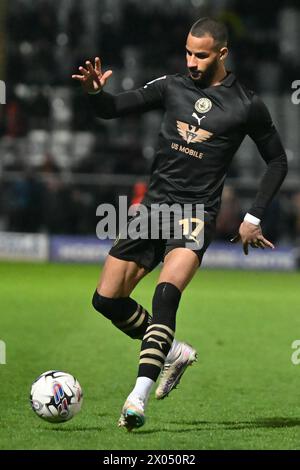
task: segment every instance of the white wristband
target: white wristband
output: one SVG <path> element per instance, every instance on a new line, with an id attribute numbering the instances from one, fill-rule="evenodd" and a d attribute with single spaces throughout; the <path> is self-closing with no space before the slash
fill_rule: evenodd
<path id="1" fill-rule="evenodd" d="M 254 216 L 249 213 L 246 213 L 245 218 L 244 216 L 244 221 L 246 221 L 253 224 L 258 226 L 260 224 L 261 220 L 258 218 Z"/>

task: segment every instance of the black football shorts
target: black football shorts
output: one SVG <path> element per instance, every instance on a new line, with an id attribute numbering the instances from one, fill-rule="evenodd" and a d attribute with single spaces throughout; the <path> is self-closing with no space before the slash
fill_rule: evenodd
<path id="1" fill-rule="evenodd" d="M 164 223 L 160 217 L 154 222 L 159 228 L 160 238 L 154 240 L 149 233 L 151 225 L 149 220 L 148 234 L 147 238 L 139 238 L 135 239 L 129 238 L 122 238 L 118 236 L 109 252 L 110 255 L 121 260 L 133 261 L 138 265 L 150 271 L 156 267 L 165 257 L 170 251 L 176 248 L 183 247 L 193 249 L 198 257 L 200 266 L 205 252 L 214 237 L 215 231 L 215 217 L 207 212 L 204 212 L 204 220 L 195 219 L 191 219 L 190 223 L 185 219 L 187 223 L 181 221 L 181 238 L 173 237 L 174 231 L 171 227 L 170 236 L 165 236 L 162 232 L 162 228 Z M 128 222 L 127 227 L 133 221 L 135 217 L 132 217 Z M 197 238 L 192 236 L 197 232 Z M 197 246 L 197 239 L 201 240 Z M 174 223 L 178 224 L 178 220 Z"/>

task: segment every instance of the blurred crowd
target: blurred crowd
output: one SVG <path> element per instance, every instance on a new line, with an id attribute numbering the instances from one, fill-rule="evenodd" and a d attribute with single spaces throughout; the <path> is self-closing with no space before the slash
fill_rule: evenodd
<path id="1" fill-rule="evenodd" d="M 274 202 L 265 219 L 266 229 L 274 241 L 281 239 L 290 241 L 300 237 L 300 193 L 296 190 L 300 179 L 299 149 L 300 139 L 298 132 L 300 117 L 298 107 L 290 103 L 291 82 L 300 77 L 300 56 L 298 50 L 300 35 L 300 6 L 297 0 L 242 0 L 173 0 L 140 2 L 136 0 L 11 0 L 6 3 L 5 22 L 5 49 L 2 66 L 7 87 L 6 106 L 0 106 L 0 229 L 19 231 L 44 231 L 52 233 L 95 233 L 95 209 L 101 202 L 114 202 L 118 194 L 127 194 L 133 201 L 145 186 L 154 155 L 161 115 L 155 111 L 139 118 L 133 117 L 110 121 L 101 121 L 93 118 L 86 99 L 77 82 L 72 82 L 71 75 L 87 59 L 100 55 L 104 68 L 112 68 L 114 72 L 108 89 L 117 92 L 135 88 L 161 75 L 185 71 L 185 39 L 191 24 L 200 17 L 212 15 L 227 23 L 230 35 L 230 56 L 227 67 L 234 71 L 242 82 L 264 95 L 286 146 L 294 185 L 290 184 Z M 264 169 L 254 147 L 248 141 L 234 161 L 229 177 L 230 186 L 225 188 L 222 208 L 218 223 L 218 239 L 229 238 L 235 230 L 257 187 L 257 179 Z M 135 177 L 120 179 L 120 175 L 130 175 Z M 235 182 L 246 181 L 235 189 Z M 87 175 L 99 176 L 92 180 Z"/>
<path id="2" fill-rule="evenodd" d="M 138 181 L 131 186 L 120 185 L 104 190 L 101 186 L 71 185 L 51 175 L 45 179 L 38 177 L 31 171 L 2 188 L 1 208 L 7 219 L 6 229 L 15 232 L 45 232 L 57 234 L 93 234 L 97 223 L 96 210 L 97 206 L 102 203 L 111 203 L 117 206 L 118 200 L 117 195 L 127 195 L 129 204 L 140 203 L 147 186 L 144 181 Z M 275 198 L 268 210 L 262 224 L 265 237 L 275 242 L 290 243 L 300 245 L 300 191 Z M 249 193 L 243 193 L 246 197 L 239 197 L 233 186 L 224 186 L 222 205 L 217 221 L 217 240 L 230 240 L 235 235 L 244 215 L 251 203 L 252 198 Z"/>

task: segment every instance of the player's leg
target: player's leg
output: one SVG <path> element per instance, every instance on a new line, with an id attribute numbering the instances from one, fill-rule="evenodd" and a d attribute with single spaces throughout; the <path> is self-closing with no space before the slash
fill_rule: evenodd
<path id="1" fill-rule="evenodd" d="M 93 305 L 96 310 L 112 321 L 115 326 L 131 338 L 142 340 L 147 328 L 151 321 L 151 315 L 139 304 L 130 296 L 131 293 L 140 280 L 149 272 L 156 261 L 149 265 L 149 269 L 140 265 L 133 261 L 127 261 L 108 255 L 96 290 L 93 296 Z"/>
<path id="2" fill-rule="evenodd" d="M 159 277 L 158 284 L 167 282 L 172 284 L 182 293 L 185 288 L 191 280 L 199 267 L 199 258 L 197 254 L 193 251 L 187 248 L 175 248 L 166 255 L 164 260 L 164 264 L 161 272 Z"/>
<path id="3" fill-rule="evenodd" d="M 119 329 L 133 339 L 142 339 L 147 327 L 151 321 L 151 317 L 147 311 L 129 296 L 139 281 L 147 274 L 148 270 L 133 261 L 128 261 L 116 258 L 108 254 L 96 291 L 95 291 L 92 302 L 95 309 L 107 318 Z"/>
<path id="4" fill-rule="evenodd" d="M 139 266 L 136 262 L 119 259 L 108 254 L 104 266 L 97 285 L 97 291 L 104 296 L 114 298 L 125 297 L 129 296 L 137 284 L 148 272 L 146 268 Z"/>
<path id="5" fill-rule="evenodd" d="M 182 277 L 181 273 L 184 268 L 186 256 L 193 256 L 198 258 L 198 262 L 200 267 L 205 252 L 214 237 L 215 229 L 215 220 L 213 216 L 206 212 L 204 214 L 204 232 L 203 245 L 201 242 L 201 233 L 198 233 L 199 247 L 194 252 L 184 247 L 185 240 L 181 246 L 181 252 L 173 246 L 178 246 L 179 240 L 169 240 L 167 246 L 165 260 L 167 261 L 160 277 L 159 282 L 168 282 L 175 285 L 182 292 L 183 290 L 190 281 L 194 274 L 193 269 L 188 272 L 184 272 Z M 191 365 L 197 360 L 197 351 L 190 345 L 183 342 L 179 343 L 174 340 L 164 365 L 155 394 L 157 399 L 163 399 L 177 386 L 183 374 L 189 365 Z M 190 240 L 189 235 L 187 235 L 187 243 Z M 197 224 L 197 219 L 194 223 Z"/>
<path id="6" fill-rule="evenodd" d="M 174 339 L 163 367 L 158 386 L 155 392 L 156 398 L 160 400 L 165 398 L 178 384 L 187 367 L 193 364 L 197 359 L 197 352 L 191 345 L 184 342 L 179 342 Z M 159 283 L 165 283 L 167 282 L 177 287 L 182 293 L 194 275 L 197 268 L 193 272 L 193 268 L 182 277 L 178 275 L 184 262 L 184 258 L 191 253 L 195 256 L 195 252 L 191 252 L 191 250 L 185 250 L 180 248 L 172 251 L 166 256 L 167 261 L 165 269 L 161 273 L 159 280 Z M 202 260 L 202 254 L 198 253 L 198 268 Z"/>
<path id="7" fill-rule="evenodd" d="M 123 408 L 119 424 L 130 430 L 135 427 L 140 427 L 144 422 L 144 411 L 152 388 L 159 375 L 171 348 L 174 339 L 176 326 L 176 314 L 181 296 L 183 291 L 199 267 L 199 258 L 196 253 L 189 249 L 183 248 L 175 248 L 167 254 L 164 260 L 164 265 L 159 278 L 153 298 L 152 307 L 152 311 L 153 315 L 151 324 L 147 329 L 142 342 L 139 365 L 138 376 L 135 387 L 128 397 Z"/>

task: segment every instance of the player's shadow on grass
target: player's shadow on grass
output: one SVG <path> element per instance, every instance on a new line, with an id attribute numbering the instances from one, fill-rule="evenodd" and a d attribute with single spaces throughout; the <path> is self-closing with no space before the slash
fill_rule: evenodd
<path id="1" fill-rule="evenodd" d="M 83 425 L 74 425 L 73 423 L 66 422 L 55 426 L 51 426 L 51 430 L 57 432 L 69 432 L 67 433 L 76 432 L 83 432 L 87 431 L 98 432 L 101 430 L 100 426 L 90 426 L 82 424 Z M 105 418 L 110 415 L 104 413 L 97 413 L 97 418 Z"/>
<path id="2" fill-rule="evenodd" d="M 67 427 L 54 427 L 50 430 L 52 431 L 59 432 L 65 432 L 69 433 L 76 432 L 85 432 L 89 431 L 93 432 L 97 432 L 101 431 L 101 429 L 98 425 L 98 427 L 94 426 L 87 426 L 73 427 L 69 426 Z"/>
<path id="3" fill-rule="evenodd" d="M 216 430 L 216 428 L 231 430 L 258 429 L 256 428 L 287 428 L 300 426 L 300 418 L 274 417 L 270 418 L 260 418 L 249 421 L 222 421 L 218 422 L 212 421 L 199 421 L 195 420 L 191 421 L 171 421 L 167 424 L 171 425 L 173 424 L 182 426 L 180 429 L 170 429 L 170 426 L 166 429 L 160 429 L 139 431 L 139 434 L 151 434 L 157 432 L 161 432 L 176 433 L 202 431 Z M 184 424 L 185 428 L 181 428 Z M 189 428 L 186 427 L 188 424 Z"/>
<path id="4" fill-rule="evenodd" d="M 300 418 L 274 417 L 268 418 L 261 418 L 255 419 L 251 421 L 237 421 L 235 422 L 227 421 L 216 423 L 222 425 L 227 429 L 233 429 L 231 430 L 240 429 L 244 429 L 267 428 L 282 428 L 295 427 L 300 426 Z"/>

